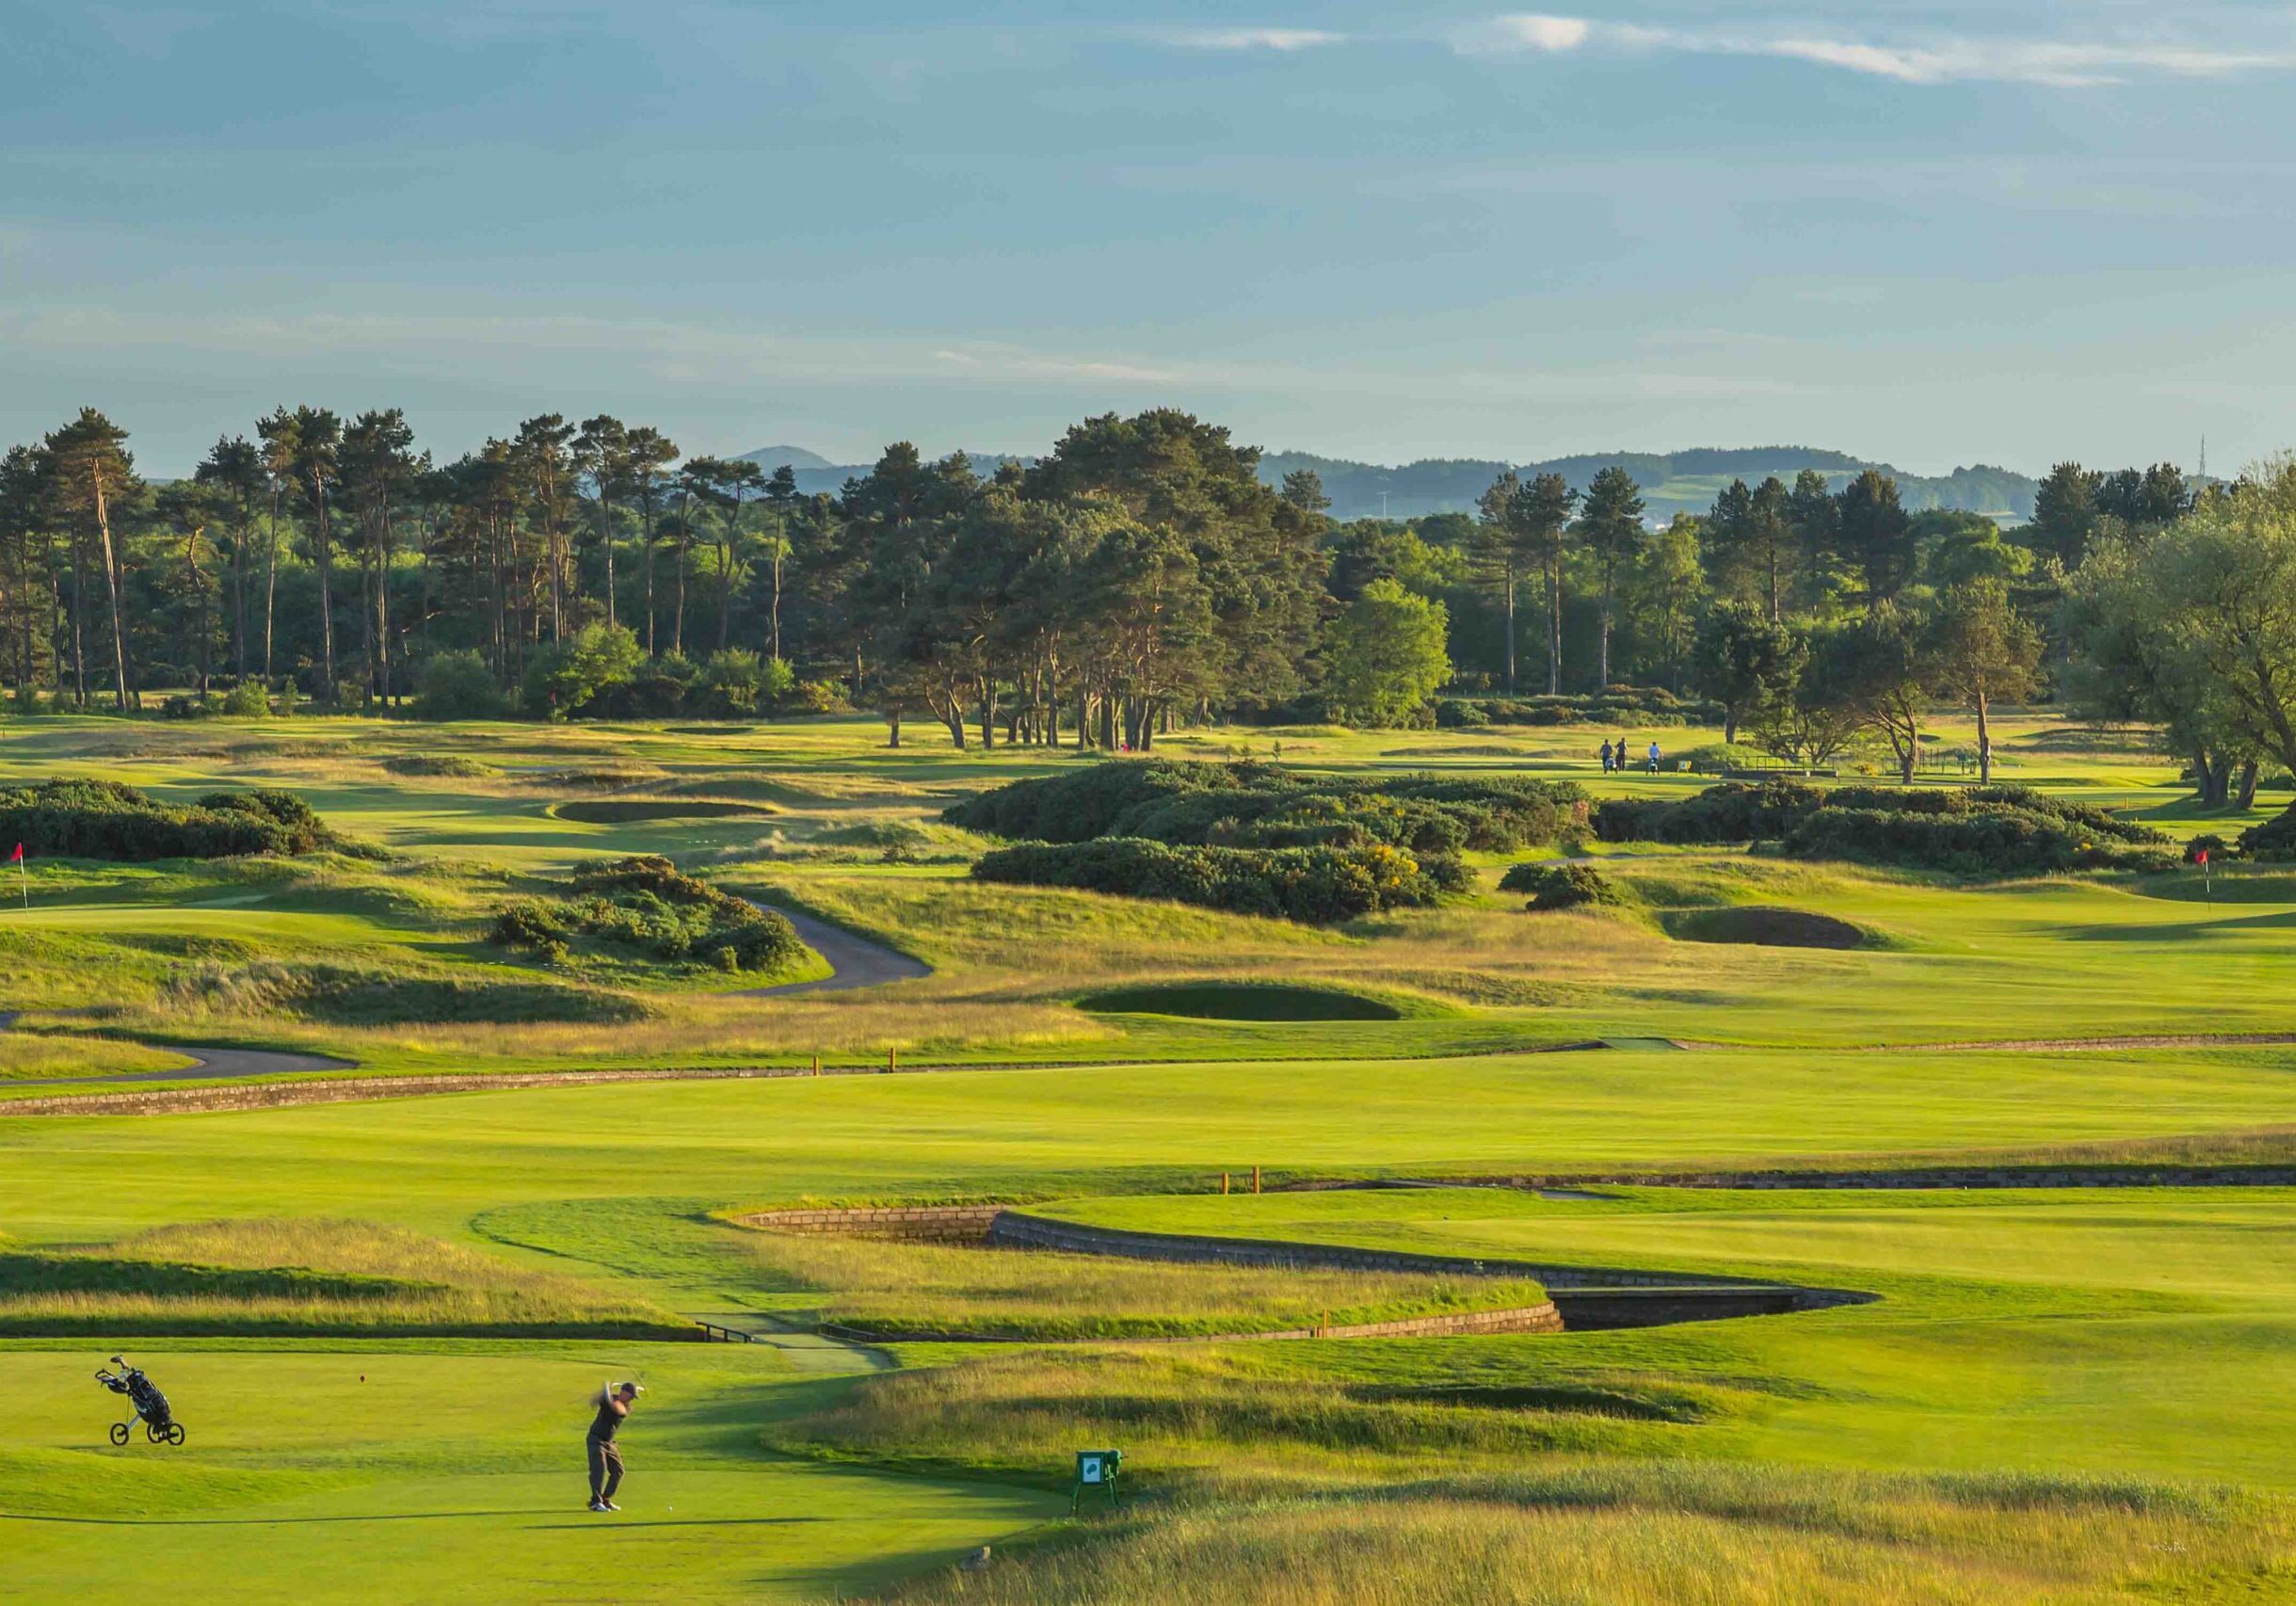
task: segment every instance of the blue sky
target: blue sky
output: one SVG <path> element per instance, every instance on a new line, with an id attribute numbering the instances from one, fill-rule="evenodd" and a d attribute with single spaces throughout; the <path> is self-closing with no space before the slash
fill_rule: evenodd
<path id="1" fill-rule="evenodd" d="M 1176 403 L 1265 444 L 1385 459 L 1800 442 L 1887 458 L 1909 468 L 2192 458 L 2205 431 L 2215 469 L 2295 442 L 2296 10 L 2286 5 L 1821 3 L 1803 9 L 1673 1 L 1574 12 L 997 0 L 975 6 L 369 0 L 182 6 L 0 0 L 0 441 L 26 438 L 86 402 L 128 425 L 148 470 L 180 473 L 214 437 L 280 402 L 406 406 L 426 444 L 453 453 L 542 410 L 657 422 L 695 452 L 785 442 L 855 459 L 901 436 L 927 448 L 1036 449 L 1083 413 Z"/>

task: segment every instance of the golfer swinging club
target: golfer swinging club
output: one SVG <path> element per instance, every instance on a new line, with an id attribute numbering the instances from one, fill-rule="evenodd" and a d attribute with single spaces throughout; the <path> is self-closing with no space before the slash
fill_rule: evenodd
<path id="1" fill-rule="evenodd" d="M 616 1439 L 618 1429 L 642 1389 L 634 1380 L 615 1385 L 609 1383 L 597 1396 L 598 1413 L 588 1430 L 586 1450 L 591 1498 L 587 1509 L 592 1512 L 610 1512 L 621 1509 L 611 1501 L 625 1472 Z"/>

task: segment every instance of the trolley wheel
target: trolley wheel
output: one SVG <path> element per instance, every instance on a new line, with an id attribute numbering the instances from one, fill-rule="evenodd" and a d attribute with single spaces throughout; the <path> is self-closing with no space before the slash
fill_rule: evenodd
<path id="1" fill-rule="evenodd" d="M 181 1446 L 185 1440 L 185 1431 L 181 1423 L 171 1423 L 167 1431 L 167 1442 L 172 1446 Z"/>
<path id="2" fill-rule="evenodd" d="M 124 1446 L 128 1443 L 131 1430 L 128 1423 L 121 1422 L 111 1424 L 109 1430 L 109 1440 L 115 1446 Z"/>
<path id="3" fill-rule="evenodd" d="M 164 1441 L 165 1437 L 164 1431 L 148 1421 L 146 1427 L 147 1441 L 156 1444 Z"/>

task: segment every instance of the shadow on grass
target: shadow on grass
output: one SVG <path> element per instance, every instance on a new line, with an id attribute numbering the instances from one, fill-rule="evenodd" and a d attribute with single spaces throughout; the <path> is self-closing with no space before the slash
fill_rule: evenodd
<path id="1" fill-rule="evenodd" d="M 2296 928 L 2296 911 L 2284 910 L 2274 913 L 2138 925 L 2089 925 L 2064 928 L 2057 935 L 2071 941 L 2160 942 L 2187 941 L 2211 935 L 2226 936 L 2252 931 L 2278 931 Z"/>

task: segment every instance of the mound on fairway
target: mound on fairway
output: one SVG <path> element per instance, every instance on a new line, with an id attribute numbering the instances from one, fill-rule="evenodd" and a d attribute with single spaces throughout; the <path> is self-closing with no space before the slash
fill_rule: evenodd
<path id="1" fill-rule="evenodd" d="M 1666 918 L 1668 934 L 1683 940 L 1715 943 L 1845 950 L 1882 945 L 1869 930 L 1846 921 L 1811 911 L 1778 907 L 1744 906 L 1683 911 Z"/>
<path id="2" fill-rule="evenodd" d="M 203 1223 L 154 1229 L 98 1249 L 0 1252 L 0 1332 L 10 1336 L 319 1334 L 684 1338 L 691 1326 L 651 1304 L 602 1293 L 571 1277 L 515 1267 L 485 1255 L 392 1227 L 346 1220 L 261 1220 Z"/>
<path id="3" fill-rule="evenodd" d="M 763 815 L 770 811 L 753 804 L 686 799 L 606 799 L 570 801 L 554 806 L 550 812 L 556 818 L 583 824 L 604 825 L 715 819 Z"/>
<path id="4" fill-rule="evenodd" d="M 1380 1000 L 1334 988 L 1272 983 L 1231 982 L 1190 982 L 1114 988 L 1079 998 L 1079 1006 L 1095 1012 L 1157 1014 L 1196 1019 L 1272 1021 L 1351 1020 L 1392 1020 L 1402 1019 L 1401 1011 Z"/>

